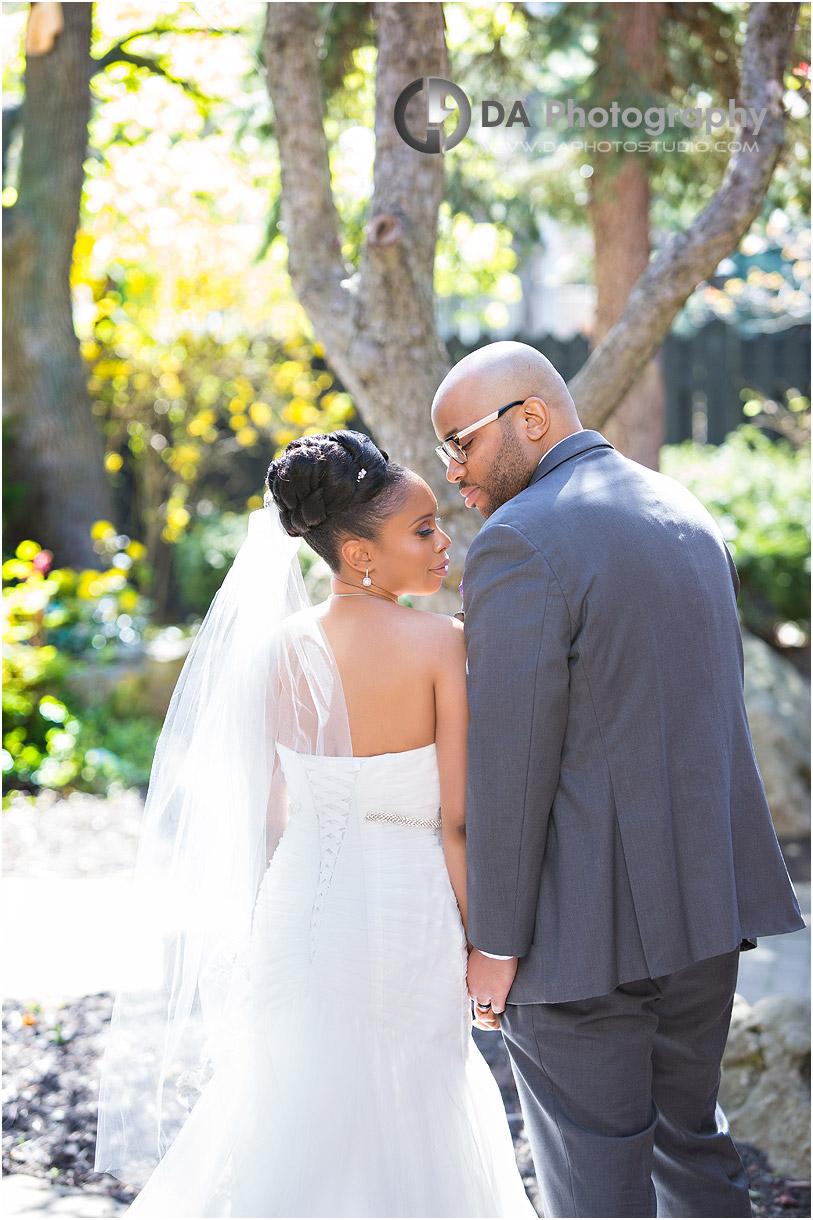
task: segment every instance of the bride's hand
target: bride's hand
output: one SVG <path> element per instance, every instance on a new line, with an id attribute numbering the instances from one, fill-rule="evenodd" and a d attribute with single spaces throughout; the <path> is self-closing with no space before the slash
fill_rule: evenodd
<path id="1" fill-rule="evenodd" d="M 473 1015 L 472 1019 L 473 1025 L 477 1028 L 490 1031 L 499 1030 L 500 1026 L 499 1015 L 494 1013 L 490 1006 L 487 1010 L 482 1010 L 475 1001 L 472 1001 L 473 1009 Z"/>

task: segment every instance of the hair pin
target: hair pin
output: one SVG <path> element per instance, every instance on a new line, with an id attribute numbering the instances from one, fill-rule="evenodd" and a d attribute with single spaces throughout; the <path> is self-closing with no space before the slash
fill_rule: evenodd
<path id="1" fill-rule="evenodd" d="M 357 476 L 357 481 L 363 480 L 367 473 L 366 468 L 362 468 L 359 472 Z"/>

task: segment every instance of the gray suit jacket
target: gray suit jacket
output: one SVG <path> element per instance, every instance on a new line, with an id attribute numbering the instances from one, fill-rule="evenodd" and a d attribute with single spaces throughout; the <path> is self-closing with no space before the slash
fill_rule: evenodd
<path id="1" fill-rule="evenodd" d="M 719 531 L 698 500 L 678 483 L 625 458 L 594 430 L 569 436 L 541 461 L 528 487 L 489 517 L 468 552 L 463 585 L 471 723 L 468 742 L 467 835 L 469 938 L 480 949 L 521 958 L 509 1003 L 562 1002 L 608 993 L 622 982 L 670 973 L 702 959 L 734 950 L 746 939 L 798 929 L 804 924 L 779 850 L 753 750 L 743 699 L 741 638 L 736 606 L 738 576 Z"/>

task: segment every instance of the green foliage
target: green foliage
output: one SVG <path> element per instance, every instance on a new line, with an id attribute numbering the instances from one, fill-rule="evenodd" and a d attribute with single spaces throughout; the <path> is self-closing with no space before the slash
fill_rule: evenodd
<path id="1" fill-rule="evenodd" d="M 39 771 L 51 751 L 60 758 L 66 747 L 73 747 L 80 725 L 62 699 L 56 693 L 63 694 L 69 665 L 68 659 L 60 655 L 53 646 L 16 645 L 3 642 L 3 757 L 4 791 L 9 776 L 12 785 L 61 786 L 39 783 Z"/>
<path id="2" fill-rule="evenodd" d="M 173 566 L 175 582 L 183 604 L 202 617 L 222 583 L 247 532 L 249 515 L 226 511 L 222 515 L 213 510 L 204 517 L 197 519 L 173 549 Z M 306 588 L 311 601 L 316 603 L 327 597 L 330 591 L 330 571 L 326 564 L 302 541 L 300 545 L 298 557 Z"/>
<path id="3" fill-rule="evenodd" d="M 788 390 L 785 402 L 769 399 L 762 392 L 746 389 L 740 393 L 743 400 L 743 413 L 752 424 L 786 439 L 794 450 L 809 447 L 811 438 L 811 401 L 794 389 Z"/>
<path id="4" fill-rule="evenodd" d="M 521 299 L 520 280 L 512 273 L 518 259 L 512 248 L 512 234 L 506 226 L 489 222 L 475 223 L 464 211 L 453 215 L 448 204 L 443 202 L 439 214 L 439 240 L 435 266 L 435 287 L 440 298 L 458 294 L 464 299 L 458 303 L 456 314 L 458 324 L 470 316 L 494 328 L 504 326 L 508 320 L 506 304 Z M 485 307 L 477 298 L 483 294 L 492 298 Z"/>
<path id="5" fill-rule="evenodd" d="M 186 607 L 203 616 L 223 580 L 247 532 L 247 515 L 228 511 L 222 514 L 213 511 L 196 520 L 175 545 L 173 552 L 173 572 L 180 600 Z"/>
<path id="6" fill-rule="evenodd" d="M 752 424 L 744 424 L 718 447 L 686 443 L 661 450 L 663 472 L 685 484 L 715 517 L 735 561 L 741 579 L 740 608 L 744 626 L 770 639 L 783 623 L 792 623 L 809 636 L 810 626 L 810 441 L 795 450 L 784 438 L 773 442 Z"/>
<path id="7" fill-rule="evenodd" d="M 116 644 L 137 642 L 145 629 L 149 604 L 129 583 L 123 569 L 139 558 L 144 548 L 117 534 L 107 522 L 98 522 L 93 530 L 98 551 L 108 558 L 122 557 L 106 571 L 60 569 L 50 570 L 50 554 L 32 541 L 23 542 L 12 559 L 3 564 L 3 789 L 69 788 L 105 793 L 111 784 L 146 784 L 159 725 L 151 716 L 134 717 L 114 699 L 91 709 L 82 709 L 69 684 L 79 654 L 88 651 L 100 658 L 110 654 Z"/>
<path id="8" fill-rule="evenodd" d="M 331 594 L 331 572 L 325 561 L 318 556 L 302 541 L 299 548 L 298 557 L 307 593 L 312 603 L 316 604 L 324 600 Z"/>
<path id="9" fill-rule="evenodd" d="M 3 706 L 6 729 L 3 736 L 3 790 L 28 789 L 77 790 L 105 795 L 114 786 L 147 786 L 160 723 L 156 718 L 146 715 L 134 717 L 118 706 L 115 699 L 89 709 L 76 709 L 76 697 L 68 693 L 62 700 L 46 692 L 63 686 L 46 662 L 41 664 L 39 688 L 30 683 L 24 691 L 30 711 L 28 715 L 8 712 L 8 705 L 18 709 L 23 701 L 18 697 L 25 686 L 10 667 L 12 690 L 9 698 L 4 691 Z"/>

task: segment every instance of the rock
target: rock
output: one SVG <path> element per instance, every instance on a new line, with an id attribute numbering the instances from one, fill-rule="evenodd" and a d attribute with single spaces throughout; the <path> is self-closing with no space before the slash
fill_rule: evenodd
<path id="1" fill-rule="evenodd" d="M 811 1145 L 810 1137 L 811 1105 L 810 1089 L 811 1013 L 809 1001 L 782 996 L 764 997 L 752 1007 L 739 994 L 735 999 L 729 1036 L 724 1058 L 719 1100 L 726 1113 L 735 1140 L 752 1144 L 764 1152 L 774 1171 L 794 1179 L 809 1180 Z"/>
<path id="2" fill-rule="evenodd" d="M 762 640 L 744 630 L 743 635 L 745 700 L 755 749 L 777 835 L 781 839 L 792 839 L 810 835 L 810 687 L 793 665 Z"/>

